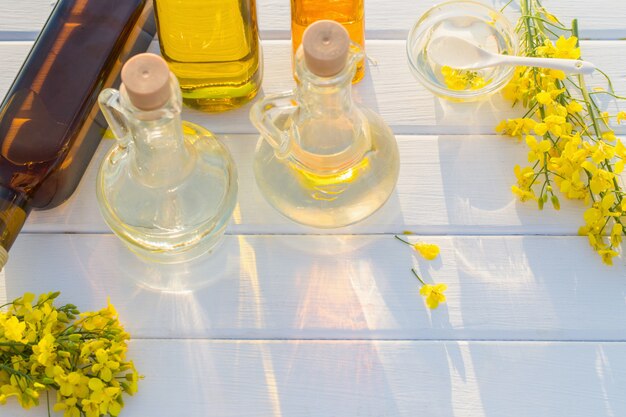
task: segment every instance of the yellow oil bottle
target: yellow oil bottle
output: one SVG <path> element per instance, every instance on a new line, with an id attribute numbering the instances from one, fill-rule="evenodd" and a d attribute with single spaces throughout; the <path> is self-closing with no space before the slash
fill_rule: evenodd
<path id="1" fill-rule="evenodd" d="M 161 53 L 178 79 L 185 105 L 205 111 L 216 112 L 232 109 L 245 103 L 255 96 L 261 84 L 262 76 L 262 57 L 258 34 L 255 0 L 155 0 L 155 9 Z"/>

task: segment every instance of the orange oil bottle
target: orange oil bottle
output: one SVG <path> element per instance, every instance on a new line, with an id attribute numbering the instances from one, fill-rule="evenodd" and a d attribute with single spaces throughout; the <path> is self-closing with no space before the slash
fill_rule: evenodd
<path id="1" fill-rule="evenodd" d="M 304 30 L 312 23 L 319 20 L 333 20 L 341 24 L 347 29 L 352 41 L 359 44 L 363 48 L 365 47 L 364 12 L 364 0 L 291 0 L 291 21 L 293 57 L 301 43 Z M 364 77 L 365 67 L 364 59 L 358 64 L 356 73 L 353 79 L 353 84 L 359 81 Z"/>

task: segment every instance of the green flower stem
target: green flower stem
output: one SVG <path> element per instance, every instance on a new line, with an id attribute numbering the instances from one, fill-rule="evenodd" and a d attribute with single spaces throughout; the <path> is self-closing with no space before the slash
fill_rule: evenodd
<path id="1" fill-rule="evenodd" d="M 531 115 L 531 113 L 535 111 L 535 110 L 538 105 L 538 103 L 534 103 L 525 114 L 523 117 L 524 118 L 526 118 Z"/>
<path id="2" fill-rule="evenodd" d="M 427 285 L 423 280 L 417 273 L 413 267 L 411 270 L 415 276 L 421 283 L 423 285 Z"/>
<path id="3" fill-rule="evenodd" d="M 601 133 L 594 116 L 595 116 L 591 103 L 591 98 L 587 90 L 586 85 L 583 74 L 578 74 L 577 78 L 578 78 L 581 90 L 587 109 L 588 113 L 591 118 L 595 133 L 599 137 L 601 137 Z M 574 19 L 572 23 L 572 34 L 578 38 L 578 24 L 577 19 Z M 577 47 L 579 47 L 579 41 L 577 41 Z"/>
<path id="4" fill-rule="evenodd" d="M 0 342 L 0 346 L 4 346 L 13 347 L 17 346 L 22 347 L 29 345 L 18 342 Z"/>
<path id="5" fill-rule="evenodd" d="M 522 5 L 522 15 L 526 16 L 524 19 L 526 23 L 526 39 L 527 47 L 529 51 L 535 52 L 535 46 L 533 41 L 531 19 L 529 16 L 530 14 L 530 0 L 524 0 L 521 5 Z"/>
<path id="6" fill-rule="evenodd" d="M 583 74 L 579 74 L 578 77 L 579 82 L 584 99 L 586 103 L 588 113 L 589 113 L 595 132 L 598 138 L 601 138 L 602 134 L 597 122 L 592 104 L 593 103 L 586 86 L 585 80 Z M 572 23 L 572 34 L 578 38 L 578 22 L 575 18 Z M 610 173 L 614 173 L 610 161 L 605 160 L 604 166 Z M 616 190 L 620 190 L 620 187 L 615 177 L 612 180 L 614 186 Z M 616 201 L 616 205 L 621 205 L 621 201 L 622 199 L 621 195 L 617 195 Z M 579 46 L 579 42 L 577 42 L 577 46 Z"/>
<path id="7" fill-rule="evenodd" d="M 402 239 L 396 235 L 394 235 L 395 238 L 404 243 L 408 245 L 413 246 L 413 244 L 403 239 Z"/>
<path id="8" fill-rule="evenodd" d="M 2 369 L 11 374 L 17 375 L 24 378 L 29 380 L 33 380 L 33 378 L 29 375 L 16 370 L 13 368 L 3 364 L 0 364 L 0 369 Z"/>
<path id="9" fill-rule="evenodd" d="M 614 90 L 612 82 L 610 78 L 605 72 L 598 68 L 595 70 L 604 76 L 608 84 L 609 88 L 610 91 L 614 93 Z"/>
<path id="10" fill-rule="evenodd" d="M 503 12 L 513 1 L 514 0 L 510 0 L 500 9 L 500 13 L 504 13 Z"/>

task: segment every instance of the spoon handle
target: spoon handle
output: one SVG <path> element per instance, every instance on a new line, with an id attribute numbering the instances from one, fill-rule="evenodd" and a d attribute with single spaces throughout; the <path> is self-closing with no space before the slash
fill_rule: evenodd
<path id="1" fill-rule="evenodd" d="M 555 69 L 564 71 L 568 73 L 576 73 L 589 74 L 593 73 L 596 68 L 595 65 L 587 61 L 569 59 L 547 58 L 525 57 L 501 55 L 498 58 L 499 63 L 513 65 L 538 67 Z"/>

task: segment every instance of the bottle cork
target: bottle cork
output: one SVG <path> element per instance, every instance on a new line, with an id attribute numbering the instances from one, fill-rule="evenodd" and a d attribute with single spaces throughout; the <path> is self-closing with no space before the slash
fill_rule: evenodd
<path id="1" fill-rule="evenodd" d="M 335 75 L 342 71 L 346 66 L 350 49 L 350 38 L 346 29 L 340 24 L 334 21 L 328 20 L 319 20 L 308 26 L 303 35 L 302 45 L 307 68 L 314 74 L 321 77 L 330 77 Z"/>
<path id="2" fill-rule="evenodd" d="M 147 111 L 157 109 L 161 107 L 170 99 L 172 92 L 169 84 L 170 76 L 170 72 L 166 62 L 163 58 L 155 54 L 147 53 L 143 53 L 135 56 L 128 60 L 122 69 L 121 75 L 122 83 L 132 104 L 139 109 Z"/>

